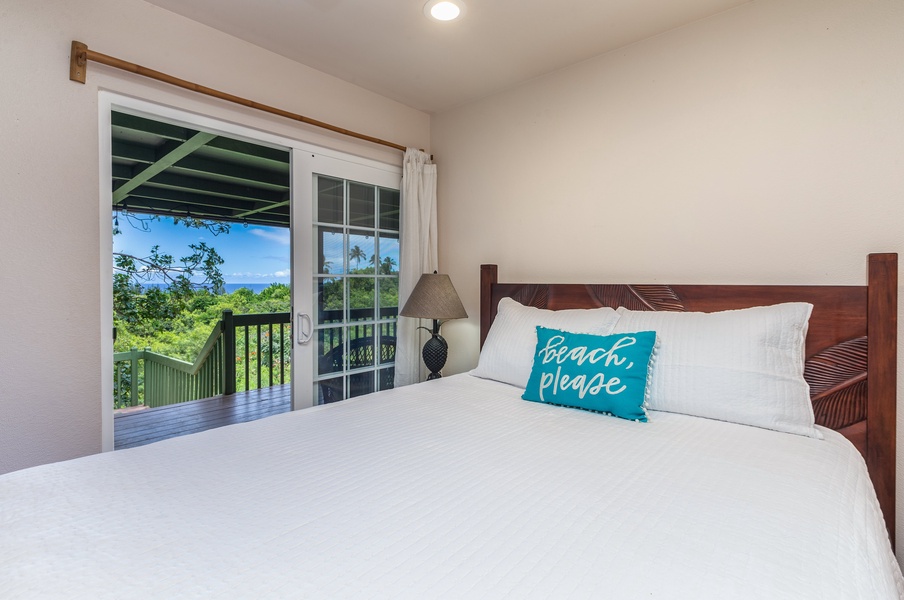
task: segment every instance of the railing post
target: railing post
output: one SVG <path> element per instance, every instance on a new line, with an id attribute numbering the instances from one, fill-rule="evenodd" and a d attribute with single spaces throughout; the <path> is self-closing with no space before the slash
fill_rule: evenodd
<path id="1" fill-rule="evenodd" d="M 138 367 L 139 356 L 137 347 L 132 347 L 130 354 L 130 400 L 129 402 L 130 406 L 137 406 L 139 401 L 138 394 Z"/>
<path id="2" fill-rule="evenodd" d="M 232 310 L 227 309 L 223 311 L 222 323 L 224 344 L 223 353 L 223 368 L 224 384 L 223 391 L 224 395 L 236 394 L 236 367 L 235 363 L 236 355 L 236 341 L 234 319 Z"/>
<path id="3" fill-rule="evenodd" d="M 144 368 L 140 379 L 144 382 L 144 397 L 142 400 L 145 406 L 156 406 L 156 404 L 148 404 L 148 398 L 151 398 L 151 402 L 156 402 L 155 396 L 160 397 L 160 387 L 157 382 L 154 367 L 152 367 L 148 373 L 148 356 L 151 351 L 151 347 L 147 346 L 140 354 L 140 358 L 144 361 Z"/>

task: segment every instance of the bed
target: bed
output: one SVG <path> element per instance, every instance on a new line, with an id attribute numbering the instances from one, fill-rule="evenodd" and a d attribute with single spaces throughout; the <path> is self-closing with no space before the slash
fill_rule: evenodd
<path id="1" fill-rule="evenodd" d="M 894 518 L 894 437 L 897 262 L 894 254 L 870 255 L 868 286 L 644 286 L 498 283 L 494 265 L 481 268 L 481 361 L 473 372 L 125 450 L 0 475 L 0 597 L 128 598 L 903 598 L 904 583 L 888 537 Z M 650 408 L 646 423 L 522 398 L 528 390 L 487 376 L 494 356 L 508 361 L 513 354 L 500 350 L 501 310 L 516 300 L 516 314 L 543 309 L 544 319 L 620 306 L 626 308 L 613 323 L 684 312 L 690 315 L 792 302 L 812 304 L 806 327 L 806 371 L 815 422 L 809 435 Z M 665 337 L 653 347 L 646 383 L 669 358 Z"/>

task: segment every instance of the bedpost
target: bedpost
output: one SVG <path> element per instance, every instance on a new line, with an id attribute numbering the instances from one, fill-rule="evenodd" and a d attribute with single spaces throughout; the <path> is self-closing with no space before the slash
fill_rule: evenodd
<path id="1" fill-rule="evenodd" d="M 868 469 L 873 475 L 874 485 L 885 519 L 893 549 L 895 544 L 895 517 L 896 427 L 897 317 L 897 254 L 893 253 L 869 254 L 867 316 L 868 324 L 867 458 Z"/>
<path id="2" fill-rule="evenodd" d="M 498 266 L 494 264 L 483 264 L 480 268 L 480 348 L 482 349 L 488 333 L 490 326 L 495 315 L 495 306 L 492 305 L 492 286 L 498 283 Z"/>

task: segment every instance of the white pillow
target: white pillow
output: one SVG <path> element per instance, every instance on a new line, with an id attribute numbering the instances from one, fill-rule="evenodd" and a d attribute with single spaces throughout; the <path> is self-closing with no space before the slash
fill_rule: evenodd
<path id="1" fill-rule="evenodd" d="M 805 340 L 812 305 L 807 303 L 786 303 L 776 305 L 711 313 L 656 311 L 633 311 L 620 307 L 615 333 L 654 330 L 661 342 L 651 381 L 649 408 L 733 422 L 818 438 L 823 436 L 814 428 L 814 416 L 807 383 L 804 378 Z"/>
<path id="2" fill-rule="evenodd" d="M 504 298 L 499 301 L 497 314 L 480 354 L 478 366 L 470 374 L 479 377 L 503 382 L 522 388 L 526 387 L 531 372 L 537 341 L 537 326 L 577 333 L 604 335 L 610 334 L 619 317 L 614 309 L 607 307 L 592 309 L 579 309 L 555 311 L 525 306 L 510 298 Z"/>

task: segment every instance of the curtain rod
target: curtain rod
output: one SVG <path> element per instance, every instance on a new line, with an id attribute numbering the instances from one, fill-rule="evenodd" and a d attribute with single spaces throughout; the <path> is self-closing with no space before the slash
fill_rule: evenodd
<path id="1" fill-rule="evenodd" d="M 132 63 L 90 50 L 85 43 L 73 41 L 71 46 L 70 65 L 70 80 L 82 83 L 86 83 L 87 64 L 89 60 L 209 96 L 325 129 L 337 133 L 399 150 L 405 152 L 405 146 L 335 126 L 327 123 L 210 88 Z"/>

